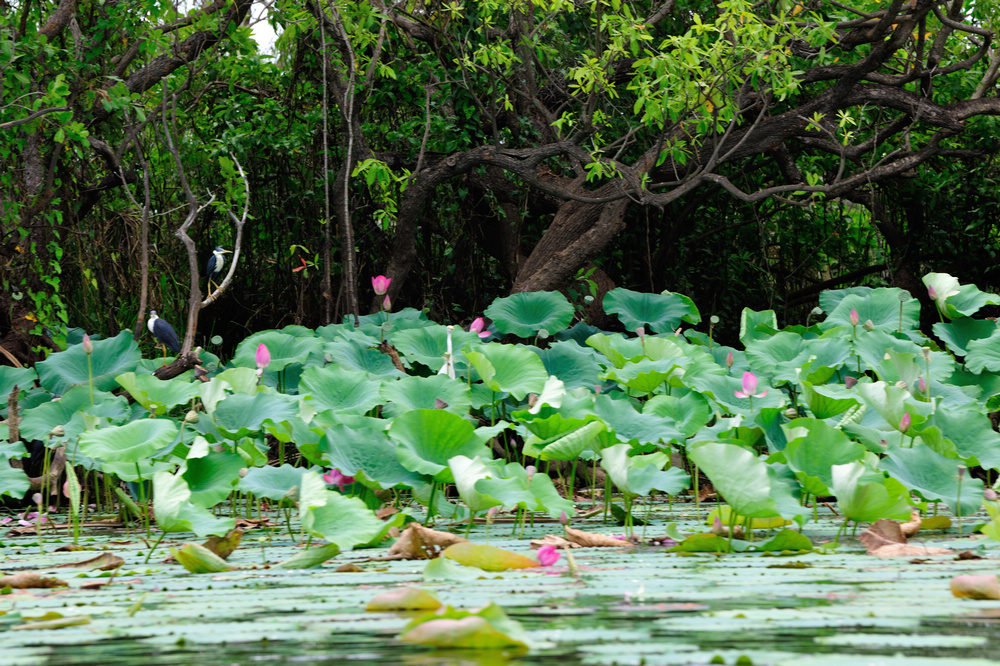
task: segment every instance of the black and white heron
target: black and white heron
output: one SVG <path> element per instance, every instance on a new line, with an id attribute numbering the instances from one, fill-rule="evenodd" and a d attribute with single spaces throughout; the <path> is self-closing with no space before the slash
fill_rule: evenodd
<path id="1" fill-rule="evenodd" d="M 164 360 L 166 356 L 166 349 L 168 348 L 176 354 L 180 352 L 181 347 L 176 333 L 172 326 L 162 318 L 159 318 L 155 310 L 151 310 L 147 324 L 148 329 L 157 341 L 163 347 Z"/>
<path id="2" fill-rule="evenodd" d="M 217 283 L 219 278 L 222 274 L 225 262 L 224 254 L 232 252 L 224 249 L 222 246 L 217 246 L 213 251 L 212 255 L 208 260 L 206 267 L 206 274 L 208 278 L 210 292 L 212 288 L 213 281 Z"/>

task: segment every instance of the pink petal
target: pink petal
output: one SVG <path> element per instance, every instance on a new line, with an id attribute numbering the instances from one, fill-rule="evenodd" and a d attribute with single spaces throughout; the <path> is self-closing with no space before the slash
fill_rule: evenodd
<path id="1" fill-rule="evenodd" d="M 545 545 L 538 549 L 537 556 L 539 563 L 543 566 L 550 566 L 556 563 L 560 559 L 561 555 L 553 545 Z"/>
<path id="2" fill-rule="evenodd" d="M 391 279 L 383 275 L 380 275 L 372 278 L 372 285 L 373 289 L 377 295 L 381 296 L 386 294 L 391 283 Z"/>
<path id="3" fill-rule="evenodd" d="M 257 348 L 255 361 L 258 368 L 262 370 L 269 364 L 271 359 L 269 351 L 265 344 L 261 343 Z"/>
<path id="4" fill-rule="evenodd" d="M 758 381 L 755 375 L 749 371 L 745 371 L 742 380 L 742 392 L 749 395 L 754 394 L 756 390 Z"/>

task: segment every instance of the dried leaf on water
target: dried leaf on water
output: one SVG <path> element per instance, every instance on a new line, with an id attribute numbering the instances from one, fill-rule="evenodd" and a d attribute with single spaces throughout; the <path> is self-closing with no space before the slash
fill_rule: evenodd
<path id="1" fill-rule="evenodd" d="M 243 529 L 236 527 L 228 532 L 225 536 L 211 536 L 204 542 L 203 546 L 225 560 L 232 554 L 240 544 L 243 534 Z"/>
<path id="2" fill-rule="evenodd" d="M 399 557 L 403 559 L 432 559 L 449 546 L 459 543 L 468 542 L 464 538 L 445 532 L 429 529 L 418 523 L 411 523 L 402 533 L 400 537 L 389 550 L 388 555 Z"/>
<path id="3" fill-rule="evenodd" d="M 942 555 L 953 554 L 953 551 L 946 549 L 908 544 L 901 525 L 897 522 L 889 519 L 881 519 L 861 532 L 859 539 L 866 548 L 868 554 L 881 558 L 892 557 L 923 557 L 933 555 Z"/>
<path id="4" fill-rule="evenodd" d="M 436 610 L 442 606 L 442 602 L 430 592 L 422 589 L 408 586 L 395 589 L 376 596 L 367 603 L 366 612 L 392 611 Z"/>
<path id="5" fill-rule="evenodd" d="M 583 547 L 580 544 L 572 542 L 562 537 L 556 535 L 548 534 L 543 537 L 544 538 L 531 540 L 530 545 L 532 549 L 537 549 L 543 546 L 550 545 L 560 549 L 577 548 Z"/>
<path id="6" fill-rule="evenodd" d="M 66 582 L 60 579 L 52 577 L 46 577 L 37 572 L 22 572 L 8 576 L 0 577 L 0 588 L 7 587 L 15 589 L 24 589 L 35 588 L 46 589 L 69 586 Z"/>
<path id="7" fill-rule="evenodd" d="M 630 542 L 609 536 L 595 533 L 586 532 L 572 528 L 566 527 L 565 530 L 566 538 L 570 541 L 584 547 L 631 547 L 634 545 Z"/>
<path id="8" fill-rule="evenodd" d="M 88 559 L 76 562 L 63 564 L 54 568 L 70 568 L 90 570 L 100 570 L 107 571 L 121 567 L 124 563 L 124 559 L 110 552 L 105 552 L 97 556 Z"/>
<path id="9" fill-rule="evenodd" d="M 909 521 L 901 523 L 900 526 L 902 533 L 906 538 L 911 537 L 917 533 L 922 527 L 922 519 L 918 510 L 913 510 L 911 513 L 911 517 Z"/>

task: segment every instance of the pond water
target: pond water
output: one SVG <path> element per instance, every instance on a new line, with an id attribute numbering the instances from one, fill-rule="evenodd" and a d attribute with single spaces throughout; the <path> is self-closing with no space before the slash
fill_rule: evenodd
<path id="1" fill-rule="evenodd" d="M 250 530 L 229 561 L 241 569 L 215 574 L 190 575 L 177 563 L 164 563 L 170 547 L 196 538 L 172 534 L 145 563 L 150 543 L 133 531 L 83 535 L 80 543 L 89 549 L 113 551 L 127 562 L 113 573 L 52 568 L 94 556 L 96 551 L 52 552 L 68 538 L 49 536 L 41 553 L 36 538 L 0 536 L 0 568 L 6 574 L 39 569 L 67 581 L 69 589 L 19 590 L 0 596 L 0 662 L 6 666 L 26 664 L 187 664 L 326 663 L 473 664 L 769 664 L 786 666 L 867 665 L 994 665 L 1000 638 L 1000 601 L 971 601 L 951 596 L 949 578 L 960 573 L 995 573 L 1000 544 L 967 533 L 920 533 L 911 541 L 973 552 L 985 559 L 957 560 L 955 555 L 881 560 L 866 554 L 858 541 L 843 537 L 838 548 L 791 554 L 676 554 L 656 546 L 575 549 L 580 575 L 571 576 L 564 557 L 553 567 L 493 573 L 466 572 L 461 580 L 425 581 L 423 561 L 375 561 L 385 549 L 350 551 L 312 570 L 292 571 L 269 567 L 298 551 L 297 542 L 276 527 L 270 534 Z M 408 614 L 364 612 L 365 603 L 377 594 L 403 584 L 422 586 L 452 606 L 470 608 L 496 602 L 522 624 L 537 647 L 524 654 L 426 649 L 395 640 Z M 488 543 L 517 552 L 529 553 L 529 539 L 561 529 L 548 522 L 512 536 L 510 525 L 492 525 Z M 695 532 L 692 507 L 657 508 L 647 535 L 662 533 L 666 521 L 676 522 L 683 533 Z M 840 523 L 824 514 L 803 530 L 818 546 L 828 546 Z M 16 628 L 42 619 L 77 618 L 80 624 L 54 629 L 20 630 Z M 579 529 L 614 534 L 623 529 L 596 519 L 573 524 Z M 477 524 L 469 537 L 485 543 L 485 527 Z M 363 572 L 337 572 L 337 566 L 357 562 Z M 82 586 L 104 581 L 110 584 L 95 590 Z"/>

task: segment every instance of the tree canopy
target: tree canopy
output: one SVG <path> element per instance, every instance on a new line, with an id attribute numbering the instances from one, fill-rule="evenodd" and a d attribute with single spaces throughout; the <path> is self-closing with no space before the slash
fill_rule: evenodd
<path id="1" fill-rule="evenodd" d="M 0 306 L 0 345 L 23 361 L 62 344 L 69 324 L 107 333 L 137 327 L 149 307 L 188 329 L 189 345 L 287 323 L 323 324 L 382 306 L 365 285 L 377 273 L 390 277 L 390 306 L 430 308 L 439 319 L 471 320 L 498 294 L 563 289 L 585 313 L 587 295 L 599 297 L 613 286 L 686 292 L 723 319 L 719 332 L 736 335 L 740 307 L 777 307 L 784 318 L 803 316 L 823 288 L 859 283 L 899 285 L 926 299 L 918 277 L 929 268 L 987 286 L 993 283 L 997 231 L 996 154 L 1000 51 L 993 39 L 1000 11 L 995 3 L 931 0 L 814 0 L 516 1 L 418 2 L 279 0 L 267 17 L 281 32 L 275 57 L 260 53 L 249 26 L 253 0 L 219 0 L 189 9 L 153 0 L 0 0 Z M 216 245 L 234 246 L 245 222 L 231 279 L 220 294 L 205 294 L 197 272 Z"/>

